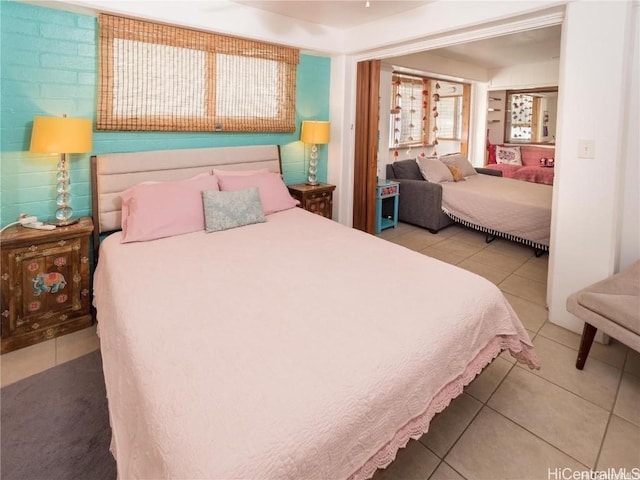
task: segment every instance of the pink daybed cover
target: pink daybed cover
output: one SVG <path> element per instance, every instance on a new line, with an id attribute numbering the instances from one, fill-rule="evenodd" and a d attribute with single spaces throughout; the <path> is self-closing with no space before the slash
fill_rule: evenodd
<path id="1" fill-rule="evenodd" d="M 513 178 L 518 170 L 522 168 L 522 165 L 502 164 L 489 164 L 485 167 L 492 169 L 501 171 L 504 178 Z"/>
<path id="2" fill-rule="evenodd" d="M 120 232 L 104 239 L 93 283 L 112 431 L 112 447 L 120 478 L 179 478 L 183 479 L 282 478 L 365 479 L 394 458 L 397 450 L 427 430 L 431 418 L 446 406 L 504 348 L 533 368 L 539 365 L 526 331 L 498 287 L 479 276 L 294 207 L 268 216 L 268 222 L 207 234 L 203 231 L 146 242 L 120 244 Z"/>
<path id="3" fill-rule="evenodd" d="M 552 186 L 506 178 L 480 174 L 467 177 L 464 182 L 442 182 L 443 192 L 442 207 L 445 212 L 465 222 L 493 231 L 502 233 L 540 245 L 549 246 L 550 242 L 551 209 L 552 205 Z"/>
<path id="4" fill-rule="evenodd" d="M 550 167 L 532 166 L 525 166 L 505 164 L 489 164 L 484 167 L 501 171 L 504 178 L 509 178 L 548 185 L 553 185 L 554 177 L 554 168 Z"/>
<path id="5" fill-rule="evenodd" d="M 554 167 L 528 166 L 524 166 L 517 170 L 513 175 L 514 179 L 543 184 L 548 185 L 553 185 L 554 177 Z"/>

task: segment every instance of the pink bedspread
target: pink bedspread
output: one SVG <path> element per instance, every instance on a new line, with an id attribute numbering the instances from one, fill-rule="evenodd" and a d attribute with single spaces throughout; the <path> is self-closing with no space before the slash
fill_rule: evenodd
<path id="1" fill-rule="evenodd" d="M 426 431 L 433 416 L 447 405 L 504 348 L 532 367 L 539 365 L 526 331 L 498 287 L 480 276 L 296 208 L 268 216 L 267 222 L 209 234 L 199 232 L 142 243 L 121 244 L 119 232 L 104 240 L 93 284 L 112 429 L 112 451 L 117 460 L 118 478 L 194 478 L 365 479 L 394 459 L 397 449 Z"/>

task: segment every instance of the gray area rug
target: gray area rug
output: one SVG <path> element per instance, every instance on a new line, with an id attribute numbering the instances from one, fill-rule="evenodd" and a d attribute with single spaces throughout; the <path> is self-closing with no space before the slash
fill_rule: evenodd
<path id="1" fill-rule="evenodd" d="M 59 479 L 116 480 L 116 464 L 109 450 L 111 436 L 100 352 L 96 351 L 0 389 L 0 434 L 1 446 L 0 471 L 2 480 L 48 480 Z"/>

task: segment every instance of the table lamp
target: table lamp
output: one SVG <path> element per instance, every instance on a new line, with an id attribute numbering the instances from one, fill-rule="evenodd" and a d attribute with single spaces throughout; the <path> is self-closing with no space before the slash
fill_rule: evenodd
<path id="1" fill-rule="evenodd" d="M 59 226 L 63 226 L 75 223 L 79 220 L 72 218 L 73 210 L 70 206 L 70 182 L 66 155 L 72 153 L 89 153 L 92 148 L 92 123 L 91 119 L 69 118 L 65 117 L 34 117 L 33 127 L 30 146 L 30 153 L 53 153 L 60 154 L 60 161 L 57 167 L 57 195 L 56 203 L 58 207 L 56 211 L 56 221 L 50 223 Z"/>
<path id="2" fill-rule="evenodd" d="M 318 185 L 317 178 L 316 179 L 317 170 L 318 144 L 327 144 L 329 140 L 330 123 L 327 121 L 303 121 L 301 129 L 301 141 L 305 143 L 312 144 L 309 166 L 309 172 L 307 185 Z"/>

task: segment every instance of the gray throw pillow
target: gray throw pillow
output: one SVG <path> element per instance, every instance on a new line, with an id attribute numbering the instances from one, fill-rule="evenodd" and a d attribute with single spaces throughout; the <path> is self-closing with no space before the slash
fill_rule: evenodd
<path id="1" fill-rule="evenodd" d="M 206 190 L 202 192 L 205 218 L 205 228 L 206 232 L 214 232 L 251 224 L 266 222 L 265 216 L 257 187 L 249 187 L 251 188 L 229 191 L 220 191 Z"/>

